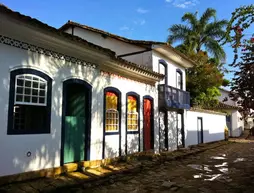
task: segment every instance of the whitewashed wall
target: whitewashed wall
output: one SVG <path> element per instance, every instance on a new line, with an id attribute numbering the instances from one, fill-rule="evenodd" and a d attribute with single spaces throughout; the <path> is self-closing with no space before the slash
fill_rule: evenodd
<path id="1" fill-rule="evenodd" d="M 126 54 L 141 51 L 146 50 L 146 48 L 123 42 L 110 37 L 104 37 L 98 33 L 92 32 L 88 30 L 77 27 L 74 27 L 73 31 L 73 35 L 77 36 L 90 42 L 94 44 L 98 45 L 102 47 L 107 48 L 113 51 L 118 55 Z M 137 64 L 146 66 L 151 68 L 152 59 L 151 55 L 151 51 L 132 55 L 131 56 L 123 57 L 125 59 L 129 61 Z M 71 34 L 72 30 L 70 28 L 65 31 L 66 32 Z"/>
<path id="2" fill-rule="evenodd" d="M 194 111 L 187 111 L 187 118 L 185 128 L 185 146 L 194 145 L 198 143 L 197 124 L 197 118 L 200 117 L 203 119 L 203 137 L 204 143 L 222 140 L 224 140 L 225 136 L 224 135 L 224 131 L 226 124 L 226 119 L 225 115 L 207 113 Z"/>
<path id="3" fill-rule="evenodd" d="M 235 110 L 231 112 L 233 113 L 231 115 L 232 119 L 232 129 L 231 136 L 233 137 L 237 137 L 241 136 L 242 132 L 243 134 L 244 128 L 244 119 L 242 119 L 242 117 L 240 113 L 236 110 Z"/>
<path id="4" fill-rule="evenodd" d="M 177 112 L 172 111 L 168 111 L 168 150 L 171 151 L 176 150 L 177 148 Z"/>
<path id="5" fill-rule="evenodd" d="M 159 60 L 162 59 L 166 61 L 168 65 L 168 85 L 171 86 L 175 87 L 177 86 L 176 81 L 176 70 L 179 69 L 182 71 L 183 75 L 183 90 L 186 90 L 186 81 L 185 68 L 177 64 L 172 61 L 171 61 L 158 53 L 159 52 L 153 51 L 153 56 L 152 54 L 153 60 L 153 71 L 158 72 L 159 72 L 159 68 L 158 70 L 159 64 Z"/>
<path id="6" fill-rule="evenodd" d="M 137 92 L 140 96 L 141 103 L 140 108 L 143 109 L 142 100 L 143 96 L 148 95 L 154 98 L 155 110 L 154 108 L 155 119 L 154 134 L 155 150 L 158 153 L 158 123 L 157 94 L 156 88 L 151 86 L 125 79 L 106 75 L 102 75 L 97 70 L 83 66 L 74 64 L 61 60 L 59 60 L 6 45 L 0 43 L 0 75 L 2 83 L 0 87 L 0 124 L 0 176 L 14 174 L 28 171 L 32 171 L 47 168 L 56 167 L 60 165 L 61 131 L 62 95 L 62 85 L 63 81 L 69 78 L 78 78 L 86 81 L 92 85 L 92 110 L 91 139 L 90 160 L 102 159 L 103 116 L 103 89 L 108 86 L 112 86 L 118 88 L 122 94 L 122 109 L 121 132 L 122 136 L 121 141 L 121 152 L 125 153 L 125 129 L 126 93 L 130 91 Z M 45 72 L 53 79 L 52 88 L 51 128 L 51 134 L 18 135 L 7 135 L 7 117 L 8 109 L 9 87 L 10 70 L 19 67 L 29 67 Z M 110 141 L 116 141 L 110 136 L 106 136 L 106 143 L 111 152 L 106 150 L 107 156 L 113 156 L 118 155 L 117 144 Z M 140 125 L 141 133 L 140 137 L 141 151 L 143 148 L 143 120 L 142 111 L 140 109 L 141 115 Z M 26 154 L 29 150 L 32 154 L 31 157 L 27 157 Z M 129 150 L 136 151 L 137 147 Z M 134 144 L 139 143 L 134 141 Z"/>

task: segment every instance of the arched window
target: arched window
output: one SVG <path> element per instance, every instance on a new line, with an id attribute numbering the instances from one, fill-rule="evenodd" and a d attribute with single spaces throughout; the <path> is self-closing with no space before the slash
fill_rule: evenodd
<path id="1" fill-rule="evenodd" d="M 52 82 L 51 78 L 47 75 L 39 71 L 31 69 L 18 69 L 11 72 L 10 81 L 9 101 L 8 124 L 8 134 L 27 134 L 46 133 L 50 133 L 51 102 Z"/>
<path id="2" fill-rule="evenodd" d="M 176 88 L 181 89 L 183 89 L 183 75 L 181 70 L 179 69 L 177 69 L 176 72 Z"/>
<path id="3" fill-rule="evenodd" d="M 139 112 L 140 102 L 139 95 L 135 93 L 127 93 L 127 117 L 127 132 L 132 132 L 139 131 Z"/>
<path id="4" fill-rule="evenodd" d="M 120 124 L 120 117 L 121 109 L 120 102 L 121 100 L 120 93 L 121 92 L 116 89 L 112 88 L 107 88 L 104 93 L 105 93 L 105 115 L 105 133 L 116 132 L 118 133 L 120 129 L 119 130 Z"/>
<path id="5" fill-rule="evenodd" d="M 160 84 L 164 84 L 168 85 L 168 67 L 166 61 L 165 61 L 162 59 L 160 59 L 158 65 L 158 73 L 165 75 L 164 79 L 160 81 Z"/>

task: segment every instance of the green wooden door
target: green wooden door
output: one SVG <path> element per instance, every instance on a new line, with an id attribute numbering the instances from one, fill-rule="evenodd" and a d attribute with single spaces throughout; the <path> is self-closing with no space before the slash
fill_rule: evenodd
<path id="1" fill-rule="evenodd" d="M 84 140 L 85 136 L 84 132 L 85 122 L 85 118 L 83 117 L 78 117 L 68 116 L 66 117 L 65 118 L 65 140 L 64 147 L 64 163 L 76 162 L 79 161 L 84 160 L 84 151 L 85 145 Z"/>
<path id="2" fill-rule="evenodd" d="M 84 160 L 85 156 L 85 140 L 86 118 L 86 109 L 85 111 L 86 105 L 86 93 L 83 88 L 78 87 L 80 86 L 73 85 L 67 90 L 68 92 L 66 99 L 66 111 L 64 133 L 65 131 L 64 140 L 64 163 L 76 162 Z"/>

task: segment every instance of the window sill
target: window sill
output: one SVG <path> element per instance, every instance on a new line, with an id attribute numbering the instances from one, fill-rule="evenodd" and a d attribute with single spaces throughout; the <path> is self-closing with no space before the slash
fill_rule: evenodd
<path id="1" fill-rule="evenodd" d="M 118 135 L 119 133 L 119 131 L 114 131 L 110 132 L 105 132 L 105 135 Z"/>
<path id="2" fill-rule="evenodd" d="M 18 131 L 9 131 L 8 130 L 7 135 L 26 135 L 41 134 L 50 134 L 50 131 L 32 131 L 28 132 Z"/>
<path id="3" fill-rule="evenodd" d="M 139 130 L 135 130 L 137 131 L 127 131 L 127 134 L 139 134 Z"/>

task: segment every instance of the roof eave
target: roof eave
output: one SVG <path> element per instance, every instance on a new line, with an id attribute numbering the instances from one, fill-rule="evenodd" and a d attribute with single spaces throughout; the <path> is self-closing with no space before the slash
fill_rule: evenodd
<path id="1" fill-rule="evenodd" d="M 196 64 L 186 56 L 178 51 L 177 51 L 172 47 L 168 45 L 161 45 L 155 44 L 157 45 L 153 45 L 153 49 L 159 53 L 163 55 L 169 59 L 174 61 L 175 62 L 179 65 L 185 68 L 191 68 Z"/>

